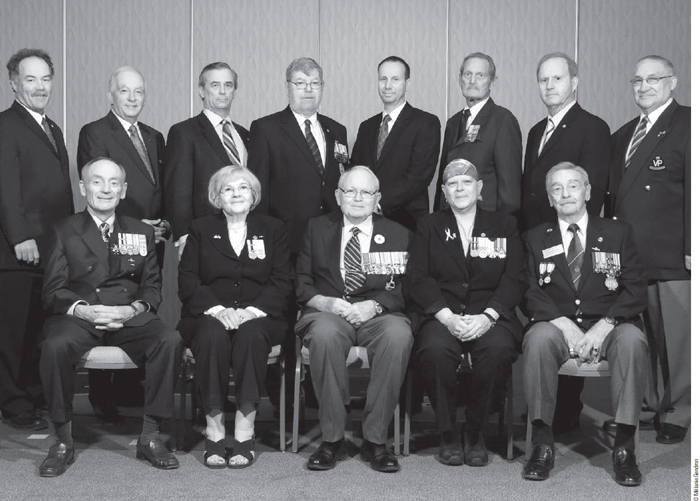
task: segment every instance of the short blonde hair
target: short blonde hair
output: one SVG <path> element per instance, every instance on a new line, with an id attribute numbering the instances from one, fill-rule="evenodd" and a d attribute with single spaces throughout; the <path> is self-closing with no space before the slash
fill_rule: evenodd
<path id="1" fill-rule="evenodd" d="M 260 202 L 261 198 L 261 184 L 257 177 L 247 168 L 237 165 L 229 165 L 222 168 L 215 172 L 210 179 L 208 187 L 208 199 L 211 205 L 217 209 L 222 209 L 219 200 L 220 192 L 224 185 L 233 180 L 242 179 L 250 185 L 253 199 L 250 210 L 252 211 Z"/>

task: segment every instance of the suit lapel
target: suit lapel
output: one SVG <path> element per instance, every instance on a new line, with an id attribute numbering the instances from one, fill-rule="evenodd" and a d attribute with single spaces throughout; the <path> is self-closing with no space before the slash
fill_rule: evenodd
<path id="1" fill-rule="evenodd" d="M 146 127 L 141 123 L 139 127 L 141 132 L 153 172 L 153 175 L 155 180 L 154 184 L 159 185 L 159 173 L 157 151 L 157 147 L 154 134 Z M 147 174 L 149 180 L 152 178 Z"/>
<path id="2" fill-rule="evenodd" d="M 335 158 L 335 145 L 336 139 L 325 121 L 325 117 L 321 115 L 317 115 L 320 124 L 324 134 L 326 145 L 326 156 L 323 175 L 324 179 L 325 179 L 334 166 L 338 163 Z M 308 142 L 307 147 L 310 153 L 310 148 L 308 148 Z M 303 142 L 306 142 L 305 138 Z M 315 166 L 315 159 L 314 164 Z"/>
<path id="3" fill-rule="evenodd" d="M 212 148 L 226 165 L 229 165 L 231 162 L 221 141 L 214 127 L 205 114 L 202 112 L 198 115 L 198 119 L 202 132 L 202 133 L 209 143 Z"/>
<path id="4" fill-rule="evenodd" d="M 381 126 L 382 117 L 382 113 L 371 117 L 368 125 L 368 129 L 372 132 L 369 143 L 368 148 L 370 154 L 369 156 L 370 158 L 369 167 L 376 167 L 380 161 L 376 158 L 376 154 L 378 143 L 378 138 L 379 130 Z M 384 152 L 386 149 L 386 141 L 383 150 Z"/>
<path id="5" fill-rule="evenodd" d="M 331 274 L 340 292 L 344 290 L 344 281 L 340 271 L 341 261 L 341 243 L 342 241 L 341 234 L 343 226 L 342 213 L 336 213 L 330 219 L 326 229 L 323 233 L 324 248 L 328 251 L 328 261 Z"/>
<path id="6" fill-rule="evenodd" d="M 545 260 L 544 255 L 536 256 L 536 263 L 539 263 L 548 260 L 554 261 L 555 269 L 559 269 L 561 275 L 564 280 L 575 293 L 576 290 L 571 277 L 560 231 L 559 230 L 558 223 L 547 225 L 543 241 L 543 251 L 560 245 L 564 251 Z"/>
<path id="7" fill-rule="evenodd" d="M 143 161 L 137 151 L 128 133 L 124 128 L 119 120 L 111 110 L 108 115 L 108 122 L 111 128 L 115 138 L 120 145 L 125 151 L 133 162 L 149 181 L 152 180 Z M 148 151 L 148 141 L 146 140 L 147 134 L 144 127 L 140 127 L 140 130 Z M 154 165 L 152 158 L 151 160 L 151 165 Z"/>
<path id="8" fill-rule="evenodd" d="M 495 104 L 491 98 L 487 98 L 487 101 L 474 119 L 470 125 L 470 127 L 479 125 L 480 129 L 474 141 L 475 142 L 482 140 L 483 130 L 490 119 L 493 108 Z M 460 144 L 465 142 L 468 128 L 464 131 L 459 131 L 458 138 L 456 144 Z"/>
<path id="9" fill-rule="evenodd" d="M 437 240 L 443 244 L 449 253 L 465 276 L 468 275 L 467 261 L 462 244 L 459 232 L 459 228 L 455 217 L 451 209 L 446 209 L 440 212 L 442 216 L 440 222 L 433 227 Z"/>
<path id="10" fill-rule="evenodd" d="M 382 152 L 378 160 L 377 165 L 378 169 L 382 167 L 382 162 L 387 158 L 389 152 L 397 142 L 410 122 L 410 119 L 413 112 L 413 108 L 410 104 L 406 103 L 403 109 L 400 113 L 388 136 L 382 149 Z M 377 133 L 374 138 L 374 152 L 376 152 L 379 128 L 377 128 Z M 381 113 L 380 115 L 380 125 L 381 123 Z"/>
<path id="11" fill-rule="evenodd" d="M 602 240 L 601 231 L 597 222 L 596 218 L 589 215 L 589 219 L 587 231 L 586 242 L 580 280 L 578 289 L 581 290 L 583 287 L 585 282 L 592 273 L 592 257 L 593 247 L 598 247 L 599 243 L 598 238 Z"/>
<path id="12" fill-rule="evenodd" d="M 316 163 L 310 148 L 302 131 L 293 113 L 289 107 L 286 107 L 282 116 L 282 129 L 303 154 L 309 163 L 306 165 L 318 174 Z M 328 152 L 333 150 L 333 143 L 328 144 L 328 135 L 326 134 L 326 157 L 328 160 Z M 325 128 L 322 123 L 321 125 L 325 134 Z"/>
<path id="13" fill-rule="evenodd" d="M 62 161 L 61 156 L 58 151 L 55 150 L 44 130 L 34 118 L 22 105 L 15 101 L 12 105 L 18 113 L 22 116 L 27 127 L 34 132 L 49 149 L 52 152 Z M 62 137 L 58 137 L 54 132 L 53 136 L 57 144 L 57 150 L 62 147 L 58 144 L 62 141 Z M 53 134 L 52 122 L 47 119 Z"/>
<path id="14" fill-rule="evenodd" d="M 229 237 L 226 219 L 224 214 L 220 212 L 214 222 L 207 237 L 211 240 L 213 247 L 219 251 L 222 254 L 232 259 L 238 260 L 240 259 L 236 254 L 231 244 Z M 242 254 L 245 250 L 245 245 L 242 252 Z"/>
<path id="15" fill-rule="evenodd" d="M 542 153 L 538 156 L 544 157 L 549 150 L 564 136 L 567 126 L 573 121 L 574 121 L 580 112 L 581 108 L 576 102 L 569 111 L 564 116 L 553 132 L 551 136 L 543 148 Z M 540 140 L 537 143 L 538 150 L 544 128 L 543 128 L 539 137 Z M 542 123 L 546 125 L 547 120 L 545 119 Z"/>
<path id="16" fill-rule="evenodd" d="M 109 261 L 109 251 L 103 240 L 100 232 L 92 217 L 88 211 L 84 209 L 82 219 L 74 219 L 74 226 L 77 232 L 81 237 L 88 248 L 99 260 L 104 267 L 107 274 L 110 268 Z"/>
<path id="17" fill-rule="evenodd" d="M 533 140 L 530 146 L 531 149 L 530 154 L 530 158 L 537 160 L 539 157 L 538 152 L 540 143 L 546 127 L 547 119 L 545 119 L 537 123 L 533 128 Z"/>

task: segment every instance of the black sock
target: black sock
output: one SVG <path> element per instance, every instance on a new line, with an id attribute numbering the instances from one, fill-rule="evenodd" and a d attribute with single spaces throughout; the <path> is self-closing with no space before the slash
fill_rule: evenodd
<path id="1" fill-rule="evenodd" d="M 617 429 L 614 442 L 614 447 L 624 447 L 634 451 L 635 447 L 634 441 L 634 437 L 636 430 L 636 426 L 617 423 Z"/>
<path id="2" fill-rule="evenodd" d="M 139 440 L 142 445 L 146 445 L 150 441 L 158 438 L 159 436 L 161 418 L 144 414 L 143 419 L 143 426 L 141 435 Z"/>
<path id="3" fill-rule="evenodd" d="M 547 445 L 554 448 L 554 438 L 553 431 L 551 426 L 546 424 L 541 420 L 538 419 L 532 422 L 533 433 L 532 438 L 532 442 L 534 445 L 541 444 Z"/>
<path id="4" fill-rule="evenodd" d="M 73 445 L 72 432 L 72 421 L 62 422 L 64 423 L 53 422 L 58 442 L 63 443 L 70 447 L 74 446 Z"/>

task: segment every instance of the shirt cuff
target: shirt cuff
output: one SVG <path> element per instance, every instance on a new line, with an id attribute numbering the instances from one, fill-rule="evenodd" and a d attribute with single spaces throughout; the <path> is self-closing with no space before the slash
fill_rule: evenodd
<path id="1" fill-rule="evenodd" d="M 267 316 L 267 314 L 261 310 L 255 307 L 251 306 L 245 308 L 245 310 L 246 310 L 254 314 L 256 318 L 263 318 Z"/>
<path id="2" fill-rule="evenodd" d="M 73 303 L 69 309 L 68 308 L 67 314 L 73 316 L 74 314 L 75 308 L 79 305 L 88 305 L 90 304 L 83 300 L 79 300 L 74 303 Z"/>
<path id="3" fill-rule="evenodd" d="M 150 304 L 145 301 L 141 300 L 136 300 L 131 303 L 133 306 L 135 302 L 143 305 L 145 308 L 144 312 L 148 312 L 152 309 L 151 308 Z"/>
<path id="4" fill-rule="evenodd" d="M 225 307 L 221 305 L 217 305 L 210 308 L 203 313 L 205 314 L 214 317 L 220 312 L 226 309 L 225 308 Z"/>

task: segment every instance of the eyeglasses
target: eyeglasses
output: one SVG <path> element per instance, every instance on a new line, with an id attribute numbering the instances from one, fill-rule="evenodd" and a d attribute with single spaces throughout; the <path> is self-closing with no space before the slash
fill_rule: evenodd
<path id="1" fill-rule="evenodd" d="M 300 90 L 305 90 L 309 85 L 312 90 L 319 90 L 323 86 L 323 82 L 319 81 L 306 82 L 301 80 L 297 81 L 287 81 Z"/>
<path id="2" fill-rule="evenodd" d="M 641 86 L 642 82 L 646 81 L 647 85 L 654 85 L 658 84 L 660 80 L 673 77 L 675 75 L 667 75 L 669 76 L 641 78 L 637 77 L 629 80 L 633 87 L 637 87 Z"/>
<path id="3" fill-rule="evenodd" d="M 242 195 L 247 195 L 251 190 L 250 186 L 246 185 L 240 185 L 236 190 L 232 187 L 228 186 L 220 190 L 220 195 L 227 196 L 233 196 L 236 191 Z"/>
<path id="4" fill-rule="evenodd" d="M 363 190 L 359 191 L 355 189 L 351 189 L 345 190 L 341 188 L 337 189 L 342 192 L 344 197 L 348 199 L 355 199 L 359 192 L 361 199 L 366 200 L 371 200 L 374 195 L 376 195 L 377 191 L 371 192 Z"/>

